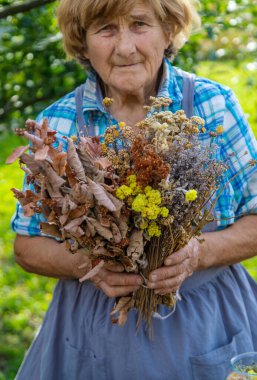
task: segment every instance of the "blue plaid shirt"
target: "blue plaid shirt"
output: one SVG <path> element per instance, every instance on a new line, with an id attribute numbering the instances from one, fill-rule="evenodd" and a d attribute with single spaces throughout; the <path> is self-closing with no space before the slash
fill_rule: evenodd
<path id="1" fill-rule="evenodd" d="M 224 129 L 221 139 L 220 157 L 225 161 L 231 153 L 234 157 L 230 159 L 227 178 L 231 178 L 252 159 L 257 159 L 257 143 L 239 104 L 233 93 L 229 88 L 207 79 L 196 77 L 194 99 L 194 114 L 203 118 L 206 123 L 206 132 L 200 135 L 202 145 L 210 144 L 210 131 L 215 131 L 218 125 L 223 125 Z M 224 190 L 218 200 L 215 207 L 215 215 L 218 220 L 218 228 L 223 228 L 234 222 L 236 217 L 251 213 L 257 213 L 257 167 L 251 167 L 240 173 Z M 78 135 L 76 119 L 75 91 L 73 91 L 47 108 L 38 116 L 37 121 L 42 122 L 43 118 L 48 118 L 50 128 L 57 131 L 57 138 L 62 141 L 66 150 L 64 136 Z M 110 124 L 110 116 L 102 106 L 102 95 L 99 82 L 94 72 L 89 72 L 85 85 L 83 104 L 83 109 L 85 120 L 85 124 L 93 126 L 96 135 L 103 134 L 105 130 Z M 158 96 L 173 99 L 169 108 L 173 113 L 182 108 L 182 87 L 183 83 L 182 70 L 173 67 L 169 61 L 165 59 L 164 64 L 163 76 L 159 87 Z M 42 235 L 40 231 L 40 222 L 44 220 L 43 216 L 36 214 L 32 217 L 24 217 L 21 205 L 17 204 L 16 212 L 12 219 L 12 229 L 19 235 Z M 112 118 L 111 123 L 118 122 Z M 24 189 L 29 187 L 24 183 Z"/>

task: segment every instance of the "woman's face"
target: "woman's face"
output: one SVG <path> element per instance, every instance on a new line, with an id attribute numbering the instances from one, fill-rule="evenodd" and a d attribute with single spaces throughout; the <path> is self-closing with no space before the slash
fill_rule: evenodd
<path id="1" fill-rule="evenodd" d="M 152 8 L 144 2 L 138 2 L 127 16 L 107 21 L 101 20 L 97 23 L 93 23 L 88 29 L 86 37 L 87 49 L 86 56 L 107 87 L 125 95 L 135 95 L 141 90 L 147 92 L 155 87 L 159 69 L 161 65 L 164 53 L 169 44 L 169 36 L 164 31 Z"/>

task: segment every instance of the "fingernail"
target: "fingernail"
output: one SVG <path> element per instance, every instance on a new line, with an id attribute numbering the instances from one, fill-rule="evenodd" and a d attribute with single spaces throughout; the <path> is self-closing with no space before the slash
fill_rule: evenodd
<path id="1" fill-rule="evenodd" d="M 148 282 L 147 285 L 149 288 L 154 288 L 155 286 L 155 284 L 150 282 Z"/>
<path id="2" fill-rule="evenodd" d="M 143 283 L 143 279 L 142 278 L 138 278 L 136 281 L 136 282 L 138 285 L 142 285 Z"/>
<path id="3" fill-rule="evenodd" d="M 165 265 L 171 265 L 172 263 L 172 261 L 168 259 L 168 260 L 165 261 Z"/>
<path id="4" fill-rule="evenodd" d="M 157 275 L 151 275 L 150 278 L 150 280 L 154 282 L 155 281 L 157 280 Z"/>

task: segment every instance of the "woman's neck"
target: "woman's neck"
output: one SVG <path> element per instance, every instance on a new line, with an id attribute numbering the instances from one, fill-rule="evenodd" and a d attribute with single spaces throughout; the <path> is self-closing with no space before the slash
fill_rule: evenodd
<path id="1" fill-rule="evenodd" d="M 158 89 L 160 78 L 162 74 L 162 69 L 160 69 L 158 76 L 154 82 L 147 88 L 139 88 L 137 92 L 131 93 L 126 93 L 112 87 L 108 87 L 102 82 L 101 84 L 104 95 L 108 97 L 113 99 L 114 101 L 109 108 L 110 112 L 117 121 L 124 121 L 127 125 L 133 126 L 140 121 L 146 117 L 147 112 L 144 108 L 144 106 L 148 105 L 150 96 L 156 96 Z"/>

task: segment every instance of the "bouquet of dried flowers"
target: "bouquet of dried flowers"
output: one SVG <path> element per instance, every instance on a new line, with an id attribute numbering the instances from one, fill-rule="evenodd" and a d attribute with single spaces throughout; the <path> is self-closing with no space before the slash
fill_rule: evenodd
<path id="1" fill-rule="evenodd" d="M 146 279 L 149 273 L 162 265 L 166 257 L 187 244 L 192 237 L 199 236 L 204 225 L 210 221 L 213 205 L 210 201 L 218 188 L 220 179 L 226 169 L 226 165 L 215 159 L 215 137 L 223 132 L 221 125 L 212 135 L 212 145 L 201 148 L 198 137 L 200 133 L 205 132 L 203 119 L 196 117 L 187 118 L 183 110 L 173 113 L 164 109 L 172 101 L 164 98 L 151 98 L 151 116 L 144 119 L 132 128 L 123 122 L 109 126 L 102 137 L 68 137 L 56 147 L 56 132 L 49 129 L 46 119 L 41 126 L 32 120 L 27 120 L 25 129 L 17 130 L 18 134 L 29 139 L 30 145 L 17 148 L 7 160 L 9 164 L 19 157 L 21 169 L 25 171 L 27 184 L 33 184 L 31 190 L 20 191 L 16 189 L 11 189 L 22 206 L 25 216 L 32 216 L 36 213 L 42 213 L 47 221 L 41 223 L 41 232 L 65 241 L 68 249 L 73 252 L 80 248 L 85 248 L 88 271 L 81 281 L 89 279 L 97 273 L 106 261 L 122 264 L 126 272 L 140 273 Z M 139 313 L 138 323 L 144 318 L 150 326 L 153 312 L 157 311 L 158 305 L 163 304 L 172 307 L 176 301 L 176 294 L 156 295 L 153 290 L 144 286 L 135 293 L 117 300 L 112 312 L 113 320 L 121 325 L 126 322 L 128 310 L 135 307 Z M 103 103 L 108 107 L 112 99 L 105 98 Z M 63 142 L 67 143 L 67 153 L 63 148 Z M 26 153 L 29 148 L 30 154 Z"/>

